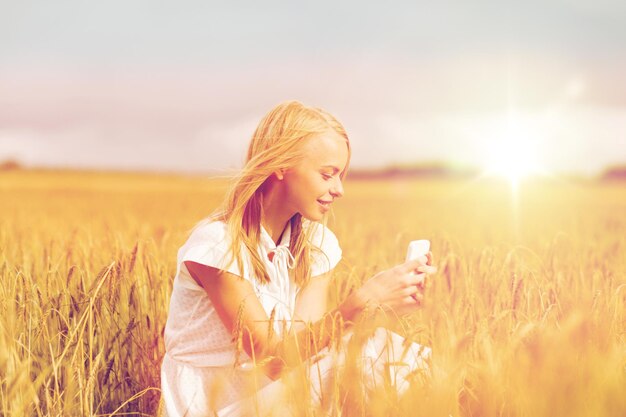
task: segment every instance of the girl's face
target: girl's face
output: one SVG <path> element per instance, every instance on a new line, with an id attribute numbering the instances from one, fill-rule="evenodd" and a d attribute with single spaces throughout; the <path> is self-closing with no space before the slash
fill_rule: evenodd
<path id="1" fill-rule="evenodd" d="M 332 130 L 328 132 L 309 138 L 303 146 L 303 151 L 306 156 L 302 163 L 284 173 L 283 185 L 287 195 L 291 210 L 298 212 L 304 217 L 313 221 L 319 221 L 329 209 L 333 201 L 343 195 L 344 191 L 340 176 L 348 162 L 348 148 L 345 139 Z"/>

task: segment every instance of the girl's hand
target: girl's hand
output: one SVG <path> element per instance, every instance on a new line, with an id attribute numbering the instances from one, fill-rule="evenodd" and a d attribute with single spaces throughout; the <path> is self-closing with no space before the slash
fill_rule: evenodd
<path id="1" fill-rule="evenodd" d="M 364 305 L 385 310 L 397 315 L 404 315 L 416 311 L 422 303 L 424 295 L 424 280 L 426 276 L 434 273 L 438 270 L 432 265 L 432 252 L 428 254 L 378 273 L 367 281 L 357 290 L 357 294 Z"/>

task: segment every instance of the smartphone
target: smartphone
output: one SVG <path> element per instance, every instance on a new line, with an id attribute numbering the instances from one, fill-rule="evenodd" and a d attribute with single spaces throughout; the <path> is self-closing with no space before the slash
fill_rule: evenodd
<path id="1" fill-rule="evenodd" d="M 407 252 L 406 261 L 409 261 L 417 258 L 423 255 L 426 255 L 430 250 L 430 244 L 429 240 L 414 240 L 409 243 Z"/>

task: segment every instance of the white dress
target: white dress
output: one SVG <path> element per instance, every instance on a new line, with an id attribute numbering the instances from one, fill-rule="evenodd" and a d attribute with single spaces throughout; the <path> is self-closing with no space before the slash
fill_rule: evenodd
<path id="1" fill-rule="evenodd" d="M 266 285 L 259 283 L 251 274 L 252 267 L 242 247 L 244 263 L 242 272 L 235 262 L 226 268 L 227 254 L 230 243 L 226 223 L 219 221 L 213 221 L 194 230 L 177 255 L 177 268 L 164 335 L 166 352 L 161 365 L 162 406 L 168 417 L 189 416 L 221 416 L 252 415 L 251 408 L 261 414 L 277 406 L 271 400 L 285 394 L 287 387 L 284 380 L 273 381 L 261 373 L 253 371 L 252 360 L 241 348 L 237 354 L 236 342 L 219 318 L 206 293 L 189 274 L 183 262 L 188 260 L 226 270 L 249 281 L 269 318 L 274 310 L 274 329 L 280 336 L 284 328 L 288 329 L 295 307 L 296 296 L 299 289 L 287 270 L 294 267 L 294 259 L 289 250 L 291 226 L 288 222 L 278 247 L 262 225 L 258 252 L 272 281 Z M 398 367 L 394 377 L 400 392 L 408 387 L 405 381 L 400 381 L 411 372 L 425 368 L 431 350 L 414 343 L 405 346 L 404 339 L 394 333 L 381 328 L 363 347 L 363 357 L 371 371 L 371 383 L 376 384 L 384 372 L 394 372 L 389 363 L 402 361 L 409 366 Z M 313 227 L 312 243 L 321 249 L 323 253 L 312 255 L 312 278 L 333 269 L 341 259 L 342 252 L 334 232 L 319 223 L 304 220 L 303 227 Z M 333 368 L 343 361 L 343 357 L 331 354 L 326 348 L 304 365 L 315 369 L 311 377 L 311 397 L 318 400 L 333 373 Z M 274 251 L 272 261 L 267 255 Z M 343 340 L 350 339 L 348 333 Z"/>

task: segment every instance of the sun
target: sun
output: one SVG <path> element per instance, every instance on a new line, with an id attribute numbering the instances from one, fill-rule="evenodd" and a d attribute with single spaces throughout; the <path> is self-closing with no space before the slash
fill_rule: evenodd
<path id="1" fill-rule="evenodd" d="M 540 150 L 538 145 L 541 141 L 539 134 L 528 126 L 524 126 L 515 115 L 509 115 L 503 123 L 503 128 L 494 134 L 484 151 L 485 159 L 485 175 L 506 178 L 512 185 L 516 185 L 522 180 L 540 172 Z"/>
<path id="2" fill-rule="evenodd" d="M 490 150 L 486 167 L 487 173 L 508 179 L 511 183 L 519 183 L 521 180 L 530 176 L 536 172 L 535 154 L 529 145 L 521 138 L 503 138 L 503 140 L 494 144 Z"/>

